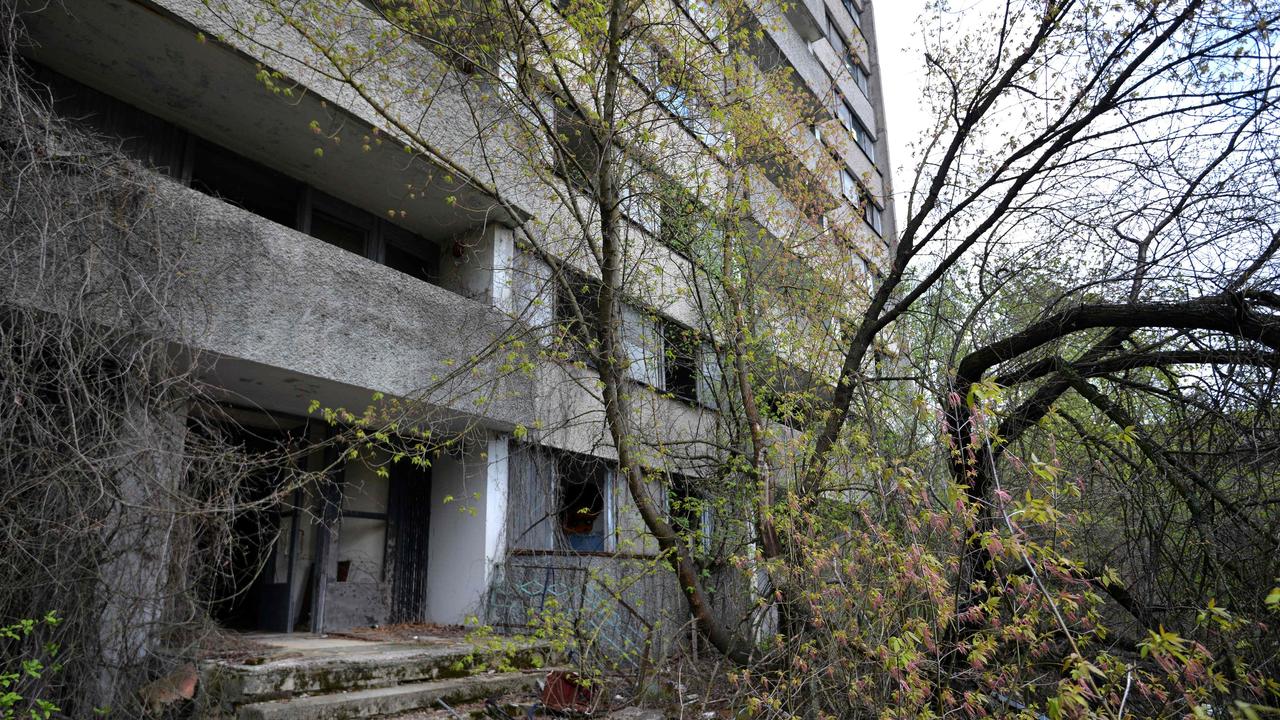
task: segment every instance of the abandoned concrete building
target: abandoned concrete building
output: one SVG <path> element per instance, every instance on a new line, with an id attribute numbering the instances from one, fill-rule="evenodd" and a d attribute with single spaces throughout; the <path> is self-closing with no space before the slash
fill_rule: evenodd
<path id="1" fill-rule="evenodd" d="M 185 259 L 203 288 L 191 311 L 208 382 L 248 443 L 323 438 L 330 425 L 318 421 L 315 408 L 365 408 L 373 397 L 415 397 L 438 410 L 437 422 L 459 429 L 459 440 L 426 467 L 396 463 L 385 476 L 355 460 L 340 470 L 341 498 L 302 492 L 244 526 L 243 583 L 217 611 L 219 622 L 231 629 L 317 633 L 392 622 L 466 623 L 470 617 L 497 626 L 518 626 L 551 599 L 581 607 L 610 600 L 586 581 L 589 570 L 621 577 L 652 559 L 653 544 L 612 468 L 613 456 L 588 367 L 549 360 L 531 373 L 502 371 L 502 357 L 481 360 L 477 372 L 450 378 L 453 364 L 485 356 L 516 328 L 546 327 L 558 322 L 567 299 L 548 280 L 547 242 L 536 253 L 521 237 L 542 209 L 531 199 L 518 223 L 475 190 L 445 187 L 451 169 L 406 160 L 395 130 L 347 91 L 302 67 L 273 67 L 279 56 L 224 37 L 225 29 L 201 0 L 62 0 L 26 17 L 30 71 L 51 90 L 58 111 L 120 141 L 129 154 L 154 169 L 158 194 L 181 199 L 195 227 Z M 789 135 L 798 147 L 824 143 L 823 134 L 848 133 L 833 191 L 863 215 L 864 264 L 883 264 L 895 231 L 870 0 L 799 0 L 761 26 L 760 66 L 790 65 L 792 77 L 824 105 L 828 122 Z M 630 374 L 652 415 L 651 432 L 675 444 L 711 431 L 724 379 L 693 303 L 662 285 L 648 308 L 628 308 Z M 688 617 L 674 579 L 657 572 L 640 591 L 655 600 L 613 612 L 600 637 L 618 645 L 644 642 L 646 627 L 665 614 L 676 627 Z M 463 106 L 435 103 L 418 121 L 440 131 L 444 148 Z M 630 231 L 662 239 L 663 213 L 633 208 Z M 289 98 L 265 89 L 260 73 L 278 70 L 292 83 Z M 315 120 L 351 139 L 317 152 Z M 679 251 L 656 242 L 648 246 L 670 268 L 689 264 Z M 484 154 L 460 139 L 455 167 L 472 167 Z M 709 508 L 692 518 L 709 543 L 719 520 Z M 762 207 L 781 202 L 766 173 L 758 181 Z M 395 212 L 408 187 L 419 187 L 411 212 Z M 681 330 L 701 339 L 675 348 Z M 362 149 L 359 137 L 392 138 Z M 670 472 L 698 474 L 694 463 Z"/>

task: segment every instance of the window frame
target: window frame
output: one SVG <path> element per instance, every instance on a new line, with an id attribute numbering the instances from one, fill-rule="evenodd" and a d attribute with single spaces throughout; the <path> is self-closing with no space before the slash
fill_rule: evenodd
<path id="1" fill-rule="evenodd" d="M 553 451 L 551 465 L 554 482 L 555 531 L 553 545 L 559 550 L 577 554 L 610 553 L 617 551 L 617 525 L 615 495 L 616 471 L 611 462 L 599 457 L 564 451 Z M 584 549 L 573 547 L 571 536 L 565 529 L 565 513 L 570 513 L 569 500 L 564 494 L 566 485 L 584 485 L 588 482 L 598 482 L 598 489 L 601 502 L 599 539 L 600 549 Z M 569 479 L 569 469 L 584 471 L 581 477 L 582 482 L 575 482 Z M 572 534 L 590 537 L 598 536 L 594 528 L 591 532 Z M 594 478 L 589 475 L 598 472 Z"/>
<path id="2" fill-rule="evenodd" d="M 867 128 L 857 116 L 853 113 L 852 118 L 854 126 L 851 130 L 854 136 L 855 143 L 874 166 L 876 162 L 875 145 L 875 139 Z"/>

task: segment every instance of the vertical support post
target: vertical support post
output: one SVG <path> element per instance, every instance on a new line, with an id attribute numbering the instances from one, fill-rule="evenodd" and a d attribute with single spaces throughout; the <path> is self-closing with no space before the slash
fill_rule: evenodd
<path id="1" fill-rule="evenodd" d="M 509 314 L 514 313 L 514 290 L 513 286 L 515 257 L 514 232 L 511 228 L 495 223 L 490 223 L 481 232 L 458 242 L 464 251 L 454 259 L 442 263 L 441 276 L 444 285 L 466 297 L 490 304 L 494 308 Z"/>
<path id="2" fill-rule="evenodd" d="M 491 433 L 487 443 L 487 454 L 484 521 L 485 529 L 485 573 L 484 577 L 485 595 L 495 578 L 497 567 L 502 561 L 505 555 L 505 536 L 508 496 L 510 436 L 505 434 Z"/>
<path id="3" fill-rule="evenodd" d="M 489 230 L 492 253 L 492 262 L 490 296 L 492 306 L 496 309 L 508 314 L 515 313 L 514 292 L 514 264 L 515 260 L 514 231 L 506 226 L 495 225 Z"/>
<path id="4" fill-rule="evenodd" d="M 330 580 L 329 571 L 336 541 L 343 497 L 343 478 L 344 470 L 338 448 L 331 446 L 325 449 L 327 476 L 320 492 L 321 504 L 321 525 L 316 534 L 315 543 L 311 618 L 313 634 L 323 634 L 327 588 Z"/>
<path id="5" fill-rule="evenodd" d="M 291 495 L 290 532 L 288 552 L 286 587 L 286 633 L 293 633 L 296 614 L 294 591 L 296 583 L 296 574 L 301 517 L 300 506 L 302 499 L 302 489 L 295 489 Z"/>

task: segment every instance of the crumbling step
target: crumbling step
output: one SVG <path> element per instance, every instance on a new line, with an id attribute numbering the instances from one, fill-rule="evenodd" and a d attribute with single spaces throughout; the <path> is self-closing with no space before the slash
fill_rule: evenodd
<path id="1" fill-rule="evenodd" d="M 427 647 L 407 645 L 376 645 L 366 650 L 350 651 L 337 654 L 274 659 L 259 665 L 216 664 L 206 667 L 204 681 L 210 693 L 224 706 L 279 699 L 301 694 L 328 693 L 394 686 L 406 683 L 458 678 L 473 674 L 474 666 L 502 654 L 506 667 L 517 669 L 538 669 L 555 661 L 547 647 L 540 644 L 526 645 L 509 654 L 465 644 L 438 647 Z"/>
<path id="2" fill-rule="evenodd" d="M 376 717 L 436 706 L 440 699 L 452 705 L 513 692 L 532 689 L 543 676 L 544 672 L 513 672 L 457 678 L 446 680 L 302 697 L 244 705 L 239 710 L 237 720 L 341 720 Z"/>

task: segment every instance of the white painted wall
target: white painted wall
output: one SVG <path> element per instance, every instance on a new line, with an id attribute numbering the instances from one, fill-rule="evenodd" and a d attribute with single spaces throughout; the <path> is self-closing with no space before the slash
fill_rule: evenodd
<path id="1" fill-rule="evenodd" d="M 440 457 L 432 468 L 431 514 L 428 554 L 427 616 L 429 621 L 441 624 L 464 624 L 469 615 L 479 615 L 496 563 L 501 559 L 507 500 L 508 437 L 494 434 L 480 440 L 466 442 L 463 452 Z"/>
<path id="2" fill-rule="evenodd" d="M 345 561 L 351 562 L 346 582 L 384 582 L 384 573 L 387 521 L 361 518 L 346 517 L 341 520 L 336 551 L 333 557 L 335 568 L 329 571 L 334 573 L 338 562 Z M 384 514 L 388 512 L 389 479 L 380 476 L 364 462 L 352 461 L 347 464 L 345 471 L 344 509 Z"/>

